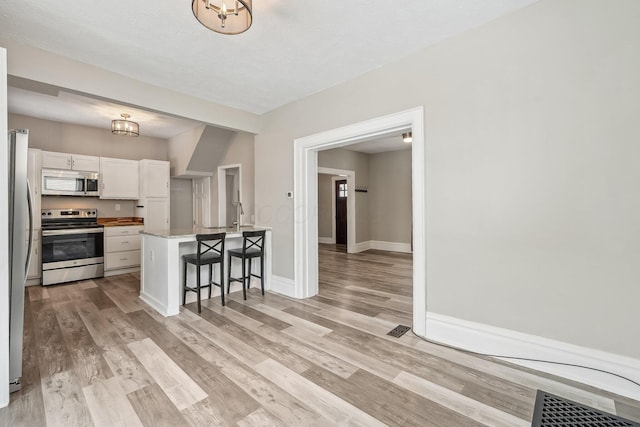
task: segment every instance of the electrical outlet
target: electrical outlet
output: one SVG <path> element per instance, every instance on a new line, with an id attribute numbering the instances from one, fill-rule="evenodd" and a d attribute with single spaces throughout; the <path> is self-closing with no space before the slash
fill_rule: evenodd
<path id="1" fill-rule="evenodd" d="M 293 197 L 293 193 L 294 192 L 290 191 L 286 193 L 287 198 L 292 199 Z"/>
<path id="2" fill-rule="evenodd" d="M 121 205 L 119 204 L 115 204 L 115 211 L 120 211 L 121 209 Z"/>

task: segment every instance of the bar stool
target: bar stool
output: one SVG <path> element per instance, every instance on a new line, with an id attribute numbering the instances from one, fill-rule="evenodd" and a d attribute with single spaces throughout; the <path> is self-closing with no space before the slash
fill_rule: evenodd
<path id="1" fill-rule="evenodd" d="M 232 281 L 242 282 L 243 288 L 243 297 L 246 301 L 246 290 L 250 285 L 251 277 L 256 277 L 261 279 L 261 285 L 262 295 L 264 295 L 264 250 L 265 230 L 259 231 L 247 231 L 243 232 L 243 245 L 241 249 L 231 249 L 227 251 L 228 257 L 227 294 L 230 290 L 230 286 Z M 240 258 L 242 262 L 242 278 L 231 278 L 231 263 L 232 257 Z M 251 269 L 252 259 L 260 257 L 260 275 L 252 274 Z M 247 273 L 245 261 L 248 261 L 248 275 Z"/>
<path id="2" fill-rule="evenodd" d="M 211 299 L 212 285 L 220 286 L 222 306 L 225 306 L 224 289 L 224 252 L 225 238 L 226 232 L 213 234 L 196 234 L 197 246 L 197 253 L 183 255 L 184 267 L 183 286 L 184 284 L 183 301 L 183 306 L 185 305 L 187 291 L 194 291 L 197 295 L 197 299 L 198 313 L 201 313 L 201 288 L 208 288 L 209 296 Z M 187 286 L 187 264 L 192 264 L 196 266 L 196 282 L 195 287 L 191 287 Z M 209 265 L 209 279 L 207 285 L 201 285 L 201 266 Z M 213 282 L 212 273 L 213 264 L 220 264 L 220 279 L 219 283 Z"/>

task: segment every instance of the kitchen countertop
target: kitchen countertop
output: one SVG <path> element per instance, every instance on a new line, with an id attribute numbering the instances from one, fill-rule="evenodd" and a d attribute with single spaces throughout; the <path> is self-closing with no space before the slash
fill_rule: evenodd
<path id="1" fill-rule="evenodd" d="M 105 218 L 98 218 L 97 221 L 99 225 L 103 225 L 104 227 L 123 226 L 129 226 L 144 225 L 143 218 L 135 217 L 107 217 Z"/>
<path id="2" fill-rule="evenodd" d="M 270 231 L 271 227 L 265 227 L 250 225 L 244 225 L 246 226 L 241 226 L 239 231 L 236 226 L 230 227 L 194 227 L 190 229 L 171 229 L 157 230 L 141 231 L 140 234 L 141 234 L 170 239 L 191 238 L 195 238 L 195 234 L 211 234 L 225 232 L 227 233 L 227 237 L 241 237 L 243 231 L 258 231 L 263 230 Z"/>

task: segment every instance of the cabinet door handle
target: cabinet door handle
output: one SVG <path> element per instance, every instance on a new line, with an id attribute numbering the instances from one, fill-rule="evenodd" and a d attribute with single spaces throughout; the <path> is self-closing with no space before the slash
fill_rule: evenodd
<path id="1" fill-rule="evenodd" d="M 127 244 L 130 242 L 128 241 L 125 241 L 121 242 L 121 244 Z"/>
<path id="2" fill-rule="evenodd" d="M 120 261 L 126 261 L 129 259 L 127 258 L 121 258 Z"/>

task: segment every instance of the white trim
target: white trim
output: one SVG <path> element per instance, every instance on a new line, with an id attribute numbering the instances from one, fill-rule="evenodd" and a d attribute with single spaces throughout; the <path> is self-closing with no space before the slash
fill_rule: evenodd
<path id="1" fill-rule="evenodd" d="M 428 311 L 426 315 L 427 338 L 439 342 L 477 352 L 489 354 L 529 358 L 581 365 L 612 372 L 640 382 L 640 360 L 520 332 L 433 313 Z M 636 399 L 640 401 L 640 387 L 618 377 L 587 369 L 569 366 L 512 359 L 503 359 L 512 363 L 543 371 Z"/>
<path id="2" fill-rule="evenodd" d="M 413 331 L 420 336 L 425 336 L 426 299 L 426 156 L 423 106 L 412 109 L 403 111 L 301 138 L 294 140 L 294 225 L 294 247 L 295 261 L 294 270 L 296 298 L 306 298 L 316 295 L 318 291 L 318 271 L 317 176 L 317 151 L 345 146 L 365 139 L 399 132 L 410 128 L 413 134 L 412 153 L 412 209 L 414 250 L 413 255 Z"/>
<path id="3" fill-rule="evenodd" d="M 277 293 L 290 297 L 294 297 L 295 293 L 295 284 L 293 280 L 283 277 L 275 275 L 271 275 L 271 285 L 269 291 Z"/>
<path id="4" fill-rule="evenodd" d="M 359 253 L 371 249 L 371 241 L 363 241 L 365 242 L 360 242 L 356 243 L 354 249 L 354 253 Z"/>
<path id="5" fill-rule="evenodd" d="M 335 244 L 335 238 L 329 237 L 318 237 L 318 243 L 321 244 Z"/>
<path id="6" fill-rule="evenodd" d="M 404 253 L 412 253 L 411 244 L 409 243 L 390 242 L 382 241 L 370 241 L 370 249 L 385 251 L 397 252 Z"/>
<path id="7" fill-rule="evenodd" d="M 227 226 L 226 215 L 226 170 L 229 169 L 238 168 L 238 172 L 239 180 L 238 184 L 239 192 L 239 201 L 242 201 L 242 169 L 241 164 L 232 164 L 219 166 L 217 170 L 218 182 L 218 226 Z M 242 224 L 242 219 L 240 221 Z"/>
<path id="8" fill-rule="evenodd" d="M 8 129 L 7 116 L 7 50 L 0 46 L 0 135 L 5 138 L 4 149 L 0 150 L 0 181 L 5 191 L 0 192 L 0 259 L 4 260 L 0 266 L 0 311 L 0 408 L 7 406 L 9 402 L 9 303 L 9 273 L 7 260 L 10 260 L 8 241 L 8 196 L 6 191 L 8 179 L 8 152 L 6 142 Z"/>
<path id="9" fill-rule="evenodd" d="M 143 301 L 152 307 L 161 314 L 165 317 L 167 317 L 179 314 L 179 308 L 177 312 L 173 313 L 169 311 L 167 306 L 157 299 L 141 290 L 139 298 Z"/>
<path id="10" fill-rule="evenodd" d="M 211 175 L 199 178 L 192 178 L 192 207 L 193 221 L 194 225 L 206 227 L 211 225 Z M 202 208 L 199 213 L 201 216 L 201 224 L 197 224 L 196 217 L 197 219 L 198 211 L 196 204 L 197 196 L 197 186 L 201 183 L 202 185 L 202 191 L 203 195 Z"/>

